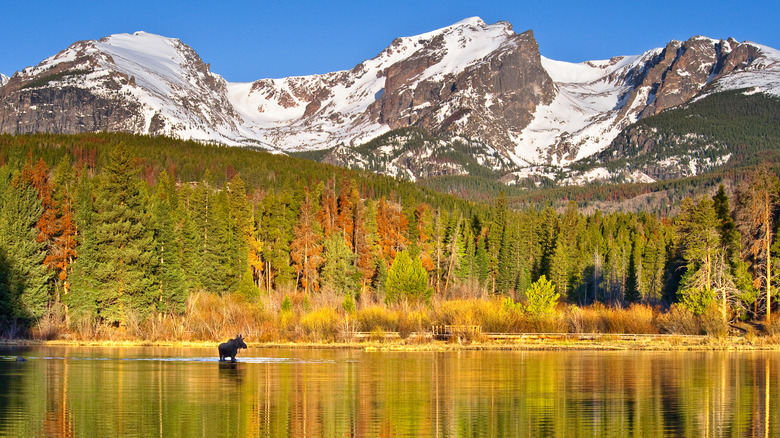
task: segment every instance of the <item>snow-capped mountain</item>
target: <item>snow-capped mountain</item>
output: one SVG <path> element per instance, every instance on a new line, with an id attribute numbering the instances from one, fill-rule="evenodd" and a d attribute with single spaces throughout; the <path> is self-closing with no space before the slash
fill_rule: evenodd
<path id="1" fill-rule="evenodd" d="M 354 148 L 392 130 L 407 127 L 419 127 L 439 138 L 459 139 L 496 173 L 543 165 L 562 166 L 604 150 L 625 127 L 639 119 L 720 91 L 746 88 L 780 97 L 780 52 L 755 43 L 695 37 L 636 55 L 575 64 L 542 57 L 532 31 L 516 34 L 509 23 L 486 24 L 480 18 L 470 18 L 430 33 L 397 39 L 375 57 L 348 70 L 318 75 L 259 80 L 251 83 L 230 83 L 211 71 L 194 50 L 180 41 L 142 32 L 114 35 L 95 41 L 79 41 L 63 51 L 0 82 L 0 133 L 114 131 L 161 134 L 234 145 L 251 145 L 284 152 L 338 148 L 330 153 L 332 161 L 351 165 L 365 159 Z M 403 147 L 393 140 L 371 152 L 397 160 Z M 441 171 L 429 169 L 417 176 L 468 172 L 449 160 Z M 454 155 L 433 142 L 428 149 L 414 152 L 419 159 L 439 147 L 440 157 Z M 390 174 L 403 175 L 405 170 L 397 169 Z"/>

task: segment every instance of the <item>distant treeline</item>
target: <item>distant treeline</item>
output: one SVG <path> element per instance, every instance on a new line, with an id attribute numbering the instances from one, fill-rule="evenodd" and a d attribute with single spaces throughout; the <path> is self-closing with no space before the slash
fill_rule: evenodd
<path id="1" fill-rule="evenodd" d="M 250 302 L 268 294 L 339 295 L 339 312 L 349 312 L 368 304 L 425 303 L 429 301 L 497 295 L 519 303 L 548 278 L 563 301 L 576 305 L 641 303 L 678 306 L 698 315 L 715 308 L 724 320 L 766 317 L 777 279 L 775 265 L 780 243 L 775 241 L 778 180 L 774 173 L 761 169 L 750 174 L 732 202 L 722 189 L 713 197 L 685 200 L 677 217 L 660 217 L 645 213 L 581 214 L 573 201 L 560 213 L 548 206 L 515 211 L 501 193 L 490 205 L 472 203 L 393 179 L 245 149 L 210 146 L 170 139 L 120 134 L 71 135 L 0 136 L 0 317 L 6 330 L 34 324 L 56 310 L 70 324 L 92 323 L 118 327 L 166 315 L 181 315 L 191 294 L 240 295 Z"/>

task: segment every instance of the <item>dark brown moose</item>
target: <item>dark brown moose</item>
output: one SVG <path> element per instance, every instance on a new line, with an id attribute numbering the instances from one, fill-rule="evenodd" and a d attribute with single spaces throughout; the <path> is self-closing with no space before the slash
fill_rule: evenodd
<path id="1" fill-rule="evenodd" d="M 220 362 L 225 361 L 227 357 L 231 357 L 231 362 L 236 362 L 236 355 L 239 349 L 246 349 L 247 347 L 240 333 L 236 338 L 228 340 L 228 341 L 219 345 L 218 347 L 220 358 Z"/>

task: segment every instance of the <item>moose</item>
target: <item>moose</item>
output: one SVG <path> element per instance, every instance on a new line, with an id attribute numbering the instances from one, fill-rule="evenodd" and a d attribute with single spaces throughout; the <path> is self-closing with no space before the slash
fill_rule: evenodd
<path id="1" fill-rule="evenodd" d="M 231 357 L 231 362 L 236 362 L 236 355 L 239 349 L 246 349 L 247 347 L 240 333 L 235 339 L 231 339 L 224 343 L 221 343 L 218 347 L 220 359 L 220 363 L 221 362 L 225 361 L 227 357 Z"/>

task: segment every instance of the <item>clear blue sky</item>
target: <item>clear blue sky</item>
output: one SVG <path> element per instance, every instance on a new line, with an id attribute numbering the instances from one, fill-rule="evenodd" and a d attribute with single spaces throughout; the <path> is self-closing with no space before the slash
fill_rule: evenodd
<path id="1" fill-rule="evenodd" d="M 230 81 L 250 81 L 262 78 L 321 73 L 352 68 L 356 64 L 377 54 L 396 37 L 413 35 L 433 30 L 476 15 L 488 22 L 509 21 L 517 33 L 533 28 L 543 55 L 552 59 L 575 62 L 619 55 L 633 55 L 663 45 L 671 39 L 686 39 L 695 35 L 753 41 L 780 49 L 780 0 L 739 1 L 633 0 L 611 1 L 602 0 L 490 1 L 433 0 L 359 1 L 322 0 L 278 1 L 202 1 L 126 0 L 121 2 L 105 1 L 45 1 L 36 2 L 6 1 L 0 9 L 0 72 L 8 75 L 58 52 L 76 41 L 141 30 L 179 39 L 194 48 L 214 71 Z"/>

